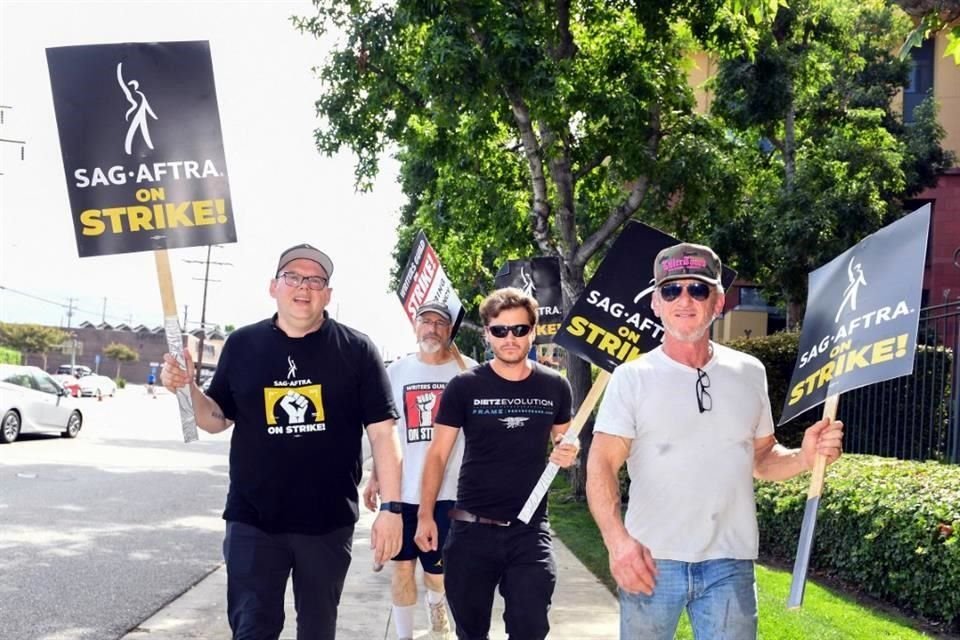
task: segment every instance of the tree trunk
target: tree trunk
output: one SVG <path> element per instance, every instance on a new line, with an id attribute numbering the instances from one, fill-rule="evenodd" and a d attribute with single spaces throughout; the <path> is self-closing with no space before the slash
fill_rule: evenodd
<path id="1" fill-rule="evenodd" d="M 120 374 L 121 361 L 119 360 L 117 360 L 117 367 L 116 372 L 115 379 L 119 378 Z"/>
<path id="2" fill-rule="evenodd" d="M 589 362 L 567 351 L 565 353 L 567 378 L 571 386 L 573 398 L 573 412 L 576 413 L 592 385 L 591 366 Z M 585 497 L 586 475 L 586 463 L 589 452 L 589 444 L 592 438 L 592 420 L 585 424 L 579 435 L 581 451 L 577 461 L 569 470 L 572 493 L 579 498 Z M 585 287 L 583 269 L 566 261 L 562 266 L 563 302 L 565 314 L 569 312 Z"/>

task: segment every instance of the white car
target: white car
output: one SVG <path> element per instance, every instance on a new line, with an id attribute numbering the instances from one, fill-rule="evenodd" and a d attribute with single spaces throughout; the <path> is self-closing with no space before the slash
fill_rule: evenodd
<path id="1" fill-rule="evenodd" d="M 80 393 L 82 397 L 93 397 L 114 396 L 117 390 L 117 386 L 113 380 L 109 377 L 95 374 L 91 374 L 77 379 L 80 386 Z"/>
<path id="2" fill-rule="evenodd" d="M 57 432 L 68 438 L 75 438 L 80 431 L 83 423 L 82 413 L 64 388 L 56 383 L 47 373 L 37 367 L 0 364 L 0 440 L 0 444 L 12 443 L 22 433 L 30 431 Z"/>

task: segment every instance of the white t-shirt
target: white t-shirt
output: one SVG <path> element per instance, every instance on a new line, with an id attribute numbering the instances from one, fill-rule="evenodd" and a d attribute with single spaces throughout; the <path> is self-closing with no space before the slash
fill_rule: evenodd
<path id="1" fill-rule="evenodd" d="M 767 391 L 765 368 L 757 358 L 714 343 L 712 357 L 702 370 L 707 372 L 712 409 L 700 414 L 697 399 L 698 370 L 680 363 L 663 353 L 662 347 L 616 368 L 599 409 L 595 431 L 632 439 L 627 465 L 631 481 L 625 525 L 632 537 L 649 547 L 654 558 L 691 562 L 722 558 L 755 560 L 758 550 L 758 533 L 753 486 L 754 439 L 772 434 L 774 429 Z"/>
<path id="2" fill-rule="evenodd" d="M 397 427 L 403 455 L 401 501 L 410 504 L 420 504 L 421 476 L 426 452 L 432 441 L 434 419 L 440 403 L 440 397 L 448 381 L 461 372 L 455 360 L 439 365 L 432 365 L 421 362 L 417 354 L 413 354 L 391 364 L 386 370 L 391 383 L 394 402 L 400 416 Z M 450 454 L 437 500 L 456 500 L 458 477 L 463 455 L 464 446 L 462 434 L 458 434 L 454 449 Z M 478 364 L 473 359 L 463 356 L 466 366 L 470 369 Z"/>

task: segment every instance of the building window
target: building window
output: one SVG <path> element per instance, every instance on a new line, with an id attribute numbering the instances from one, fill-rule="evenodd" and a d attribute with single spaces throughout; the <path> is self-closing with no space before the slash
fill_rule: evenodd
<path id="1" fill-rule="evenodd" d="M 912 67 L 908 84 L 904 89 L 903 110 L 903 122 L 910 123 L 914 121 L 914 110 L 932 91 L 934 87 L 934 39 L 928 39 L 919 47 L 912 48 L 910 52 L 912 63 Z"/>

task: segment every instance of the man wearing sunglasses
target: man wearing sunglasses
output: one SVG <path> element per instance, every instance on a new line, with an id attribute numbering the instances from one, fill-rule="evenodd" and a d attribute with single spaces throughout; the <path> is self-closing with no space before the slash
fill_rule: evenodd
<path id="1" fill-rule="evenodd" d="M 707 246 L 680 243 L 659 253 L 654 264 L 655 287 L 651 305 L 666 330 L 662 346 L 615 369 L 599 409 L 588 464 L 587 497 L 607 548 L 611 570 L 620 588 L 621 637 L 642 640 L 672 640 L 681 612 L 686 608 L 696 638 L 754 639 L 757 635 L 757 605 L 753 563 L 758 553 L 758 533 L 752 479 L 783 480 L 811 469 L 818 452 L 832 464 L 841 454 L 842 422 L 821 420 L 807 430 L 800 449 L 789 450 L 776 443 L 764 367 L 756 358 L 710 341 L 709 327 L 724 308 L 720 258 Z M 625 462 L 631 481 L 626 517 L 621 518 L 618 472 Z"/>
<path id="2" fill-rule="evenodd" d="M 230 455 L 230 485 L 223 517 L 227 522 L 223 547 L 228 576 L 227 595 L 228 620 L 235 638 L 279 639 L 284 623 L 284 594 L 292 571 L 299 640 L 334 640 L 338 605 L 350 559 L 354 525 L 358 517 L 357 486 L 361 476 L 361 440 L 365 429 L 371 443 L 384 501 L 400 500 L 400 452 L 394 422 L 397 416 L 384 367 L 376 348 L 367 336 L 336 322 L 325 310 L 330 300 L 333 263 L 325 253 L 303 243 L 282 252 L 268 289 L 278 308 L 273 317 L 234 331 L 225 344 L 207 393 L 194 382 L 194 366 L 188 350 L 184 350 L 185 371 L 171 354 L 166 354 L 160 380 L 170 390 L 189 385 L 198 427 L 213 434 L 233 426 Z M 384 563 L 400 550 L 402 523 L 400 515 L 384 510 L 375 521 L 370 539 L 376 561 Z"/>
<path id="3" fill-rule="evenodd" d="M 452 317 L 445 303 L 428 302 L 417 308 L 414 328 L 419 351 L 393 363 L 386 369 L 392 386 L 394 402 L 400 413 L 397 427 L 403 454 L 401 503 L 380 503 L 380 509 L 399 509 L 403 520 L 403 544 L 399 553 L 393 558 L 391 586 L 393 607 L 392 618 L 399 640 L 411 640 L 414 636 L 414 613 L 417 601 L 416 564 L 417 560 L 422 565 L 431 640 L 445 640 L 450 637 L 450 625 L 444 592 L 442 556 L 439 550 L 421 551 L 414 541 L 420 497 L 420 484 L 424 458 L 433 438 L 434 418 L 446 385 L 461 370 L 451 349 Z M 456 499 L 458 478 L 463 452 L 463 437 L 458 437 L 447 465 L 434 510 L 434 518 L 438 526 L 438 547 L 442 548 L 449 526 L 448 514 Z M 366 506 L 372 511 L 376 509 L 379 488 L 375 464 L 363 496 Z M 469 357 L 462 357 L 467 368 L 478 364 Z"/>
<path id="4" fill-rule="evenodd" d="M 494 593 L 498 585 L 505 602 L 506 631 L 510 638 L 537 640 L 545 638 L 550 628 L 547 615 L 556 581 L 556 570 L 544 499 L 528 525 L 515 519 L 545 467 L 548 442 L 558 442 L 568 427 L 571 415 L 571 390 L 566 380 L 550 369 L 527 358 L 534 340 L 537 315 L 537 302 L 517 288 L 495 290 L 481 303 L 480 314 L 494 359 L 452 379 L 444 391 L 424 469 L 416 541 L 422 550 L 435 550 L 439 547 L 434 507 L 444 469 L 448 464 L 458 434 L 462 431 L 465 445 L 456 504 L 449 514 L 452 523 L 443 551 L 447 597 L 460 640 L 479 640 L 488 638 Z M 574 463 L 577 449 L 574 444 L 560 444 L 550 453 L 550 460 L 564 468 Z"/>

